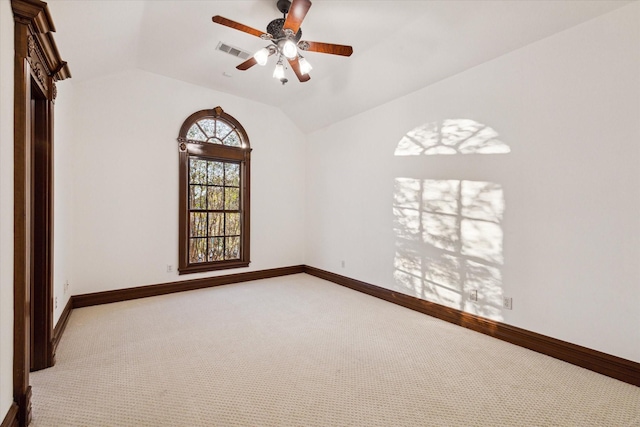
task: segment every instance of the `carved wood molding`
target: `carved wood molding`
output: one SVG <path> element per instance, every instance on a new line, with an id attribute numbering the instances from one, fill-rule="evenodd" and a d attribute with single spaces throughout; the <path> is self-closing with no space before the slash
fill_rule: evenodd
<path id="1" fill-rule="evenodd" d="M 11 0 L 15 23 L 27 26 L 27 47 L 26 52 L 16 52 L 16 54 L 24 57 L 28 61 L 34 75 L 49 100 L 54 100 L 57 95 L 56 81 L 72 77 L 66 61 L 62 60 L 53 36 L 55 28 L 46 3 L 39 0 Z"/>
<path id="2" fill-rule="evenodd" d="M 31 68 L 32 73 L 40 84 L 45 94 L 49 94 L 50 92 L 49 78 L 52 74 L 46 64 L 41 46 L 36 41 L 35 35 L 29 33 L 27 40 L 28 49 L 26 58 Z M 49 99 L 52 99 L 52 96 L 48 96 Z"/>

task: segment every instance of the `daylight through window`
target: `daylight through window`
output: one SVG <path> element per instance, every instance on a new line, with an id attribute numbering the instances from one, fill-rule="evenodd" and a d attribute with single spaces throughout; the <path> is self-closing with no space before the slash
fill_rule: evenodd
<path id="1" fill-rule="evenodd" d="M 193 114 L 183 124 L 178 139 L 180 150 L 180 225 L 179 274 L 249 266 L 249 168 L 251 151 L 246 133 L 238 121 L 217 107 L 212 110 L 204 110 Z"/>

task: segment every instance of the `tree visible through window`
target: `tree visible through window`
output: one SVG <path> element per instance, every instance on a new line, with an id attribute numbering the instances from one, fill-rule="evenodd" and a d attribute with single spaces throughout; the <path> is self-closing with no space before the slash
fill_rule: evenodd
<path id="1" fill-rule="evenodd" d="M 180 150 L 180 195 L 179 274 L 249 266 L 249 182 L 250 148 L 247 134 L 237 120 L 217 107 L 212 110 L 203 110 L 193 114 L 183 123 L 178 139 Z"/>

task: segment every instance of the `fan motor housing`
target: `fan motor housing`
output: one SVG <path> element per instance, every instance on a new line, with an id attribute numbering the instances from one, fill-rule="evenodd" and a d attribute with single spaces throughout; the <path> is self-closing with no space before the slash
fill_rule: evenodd
<path id="1" fill-rule="evenodd" d="M 272 20 L 267 27 L 267 33 L 273 37 L 274 43 L 281 39 L 287 38 L 283 28 L 285 21 L 284 17 Z M 300 28 L 292 39 L 296 44 L 302 36 L 302 32 Z"/>

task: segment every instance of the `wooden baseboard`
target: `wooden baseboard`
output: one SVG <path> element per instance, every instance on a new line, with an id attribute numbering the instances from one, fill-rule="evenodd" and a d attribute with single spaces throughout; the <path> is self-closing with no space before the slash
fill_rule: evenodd
<path id="1" fill-rule="evenodd" d="M 57 348 L 68 323 L 71 312 L 73 307 L 73 303 L 72 298 L 69 298 L 54 329 L 53 333 L 52 344 L 52 352 L 53 364 L 55 364 L 55 356 Z"/>
<path id="2" fill-rule="evenodd" d="M 302 265 L 288 267 L 278 268 L 205 278 L 159 284 L 86 294 L 71 296 L 72 307 L 77 308 L 123 301 L 154 296 L 199 289 L 236 283 L 283 276 L 293 274 L 303 273 L 306 268 Z"/>
<path id="3" fill-rule="evenodd" d="M 26 427 L 31 423 L 32 417 L 32 406 L 31 402 L 32 396 L 32 388 L 30 385 L 23 390 L 16 390 L 14 387 L 14 401 L 10 407 L 1 424 L 0 427 Z"/>
<path id="4" fill-rule="evenodd" d="M 488 319 L 390 290 L 364 282 L 305 265 L 304 272 L 309 274 L 355 290 L 446 321 L 520 346 L 625 382 L 640 387 L 640 363 L 635 362 L 526 330 Z"/>
<path id="5" fill-rule="evenodd" d="M 0 425 L 0 427 L 18 427 L 18 415 L 19 409 L 17 403 L 13 402 L 2 422 Z"/>
<path id="6" fill-rule="evenodd" d="M 168 283 L 72 296 L 54 332 L 54 344 L 56 348 L 67 322 L 71 309 L 191 290 L 300 273 L 306 273 L 396 304 L 511 343 L 640 387 L 640 363 L 635 362 L 567 342 L 485 318 L 387 289 L 354 279 L 309 266 L 299 265 L 295 266 Z"/>

